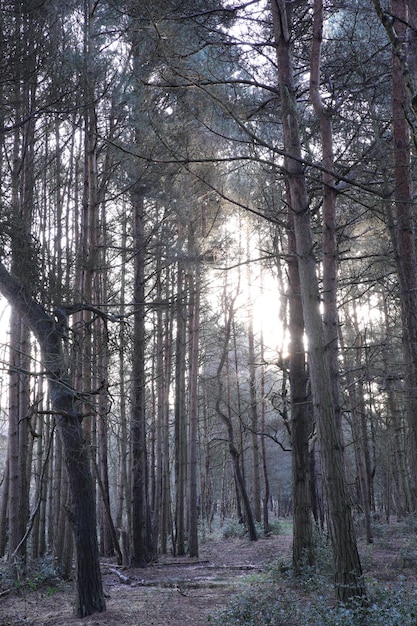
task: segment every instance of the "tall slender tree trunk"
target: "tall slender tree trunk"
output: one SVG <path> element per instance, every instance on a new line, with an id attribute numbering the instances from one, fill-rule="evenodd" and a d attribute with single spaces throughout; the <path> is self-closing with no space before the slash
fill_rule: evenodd
<path id="1" fill-rule="evenodd" d="M 155 476 L 152 507 L 153 513 L 153 534 L 156 547 L 161 534 L 161 512 L 163 493 L 162 487 L 163 481 L 163 454 L 164 418 L 165 404 L 164 400 L 165 382 L 164 359 L 164 329 L 162 301 L 162 277 L 161 256 L 158 254 L 156 262 L 156 300 L 159 305 L 156 310 L 155 319 L 155 352 L 156 356 L 155 369 L 156 388 L 155 429 Z"/>
<path id="2" fill-rule="evenodd" d="M 145 343 L 146 339 L 145 330 L 145 285 L 144 262 L 145 241 L 144 224 L 144 201 L 142 189 L 136 189 L 133 194 L 132 201 L 134 214 L 133 220 L 135 255 L 134 302 L 133 359 L 132 368 L 132 398 L 131 431 L 132 476 L 131 497 L 131 513 L 132 517 L 131 544 L 132 551 L 131 558 L 132 565 L 142 567 L 151 560 L 153 548 L 150 515 L 148 503 L 148 477 L 146 431 L 146 412 Z"/>
<path id="3" fill-rule="evenodd" d="M 261 511 L 260 463 L 259 444 L 258 436 L 259 426 L 257 387 L 257 382 L 255 358 L 255 339 L 253 319 L 252 280 L 250 268 L 250 263 L 248 263 L 247 269 L 249 296 L 248 309 L 249 316 L 248 325 L 248 355 L 249 377 L 250 409 L 250 417 L 251 439 L 252 455 L 253 507 L 255 520 L 260 523 L 262 518 Z"/>
<path id="4" fill-rule="evenodd" d="M 162 449 L 163 453 L 162 474 L 161 539 L 161 549 L 163 553 L 167 552 L 168 537 L 172 533 L 173 523 L 172 517 L 171 496 L 170 445 L 169 445 L 171 429 L 170 424 L 171 413 L 170 390 L 173 336 L 173 323 L 175 315 L 175 308 L 170 306 L 165 317 L 164 330 L 163 365 L 164 379 L 162 402 L 163 415 L 162 416 Z M 166 276 L 165 297 L 167 302 L 171 301 L 173 292 L 172 283 L 174 282 L 172 278 L 173 270 L 167 269 Z"/>
<path id="5" fill-rule="evenodd" d="M 261 368 L 260 379 L 261 403 L 261 434 L 261 449 L 262 463 L 264 486 L 264 490 L 262 500 L 262 510 L 263 528 L 266 536 L 269 532 L 270 528 L 269 523 L 269 513 L 270 489 L 270 485 L 268 469 L 267 452 L 267 448 L 265 443 L 266 437 L 266 407 L 265 384 L 265 368 L 263 364 Z M 261 350 L 260 355 L 261 363 L 265 363 L 264 343 L 263 332 L 261 335 Z"/>
<path id="6" fill-rule="evenodd" d="M 280 87 L 285 156 L 285 168 L 289 192 L 289 204 L 294 216 L 294 226 L 304 320 L 308 343 L 309 369 L 315 418 L 316 418 L 324 476 L 324 484 L 328 508 L 328 526 L 333 554 L 335 588 L 337 599 L 347 601 L 353 597 L 365 595 L 361 564 L 357 548 L 344 469 L 343 456 L 337 424 L 331 378 L 319 305 L 320 299 L 310 213 L 302 157 L 301 143 L 291 54 L 291 28 L 285 0 L 271 0 Z"/>
<path id="7" fill-rule="evenodd" d="M 390 12 L 383 10 L 380 0 L 373 0 L 376 11 L 386 30 L 392 45 L 392 126 L 393 140 L 395 221 L 392 219 L 390 206 L 387 210 L 389 227 L 395 255 L 400 287 L 403 333 L 403 347 L 406 366 L 407 412 L 411 443 L 410 448 L 411 469 L 413 476 L 417 476 L 417 421 L 415 417 L 417 413 L 417 277 L 416 236 L 411 161 L 411 128 L 415 144 L 417 140 L 415 122 L 417 118 L 417 91 L 415 83 L 417 76 L 416 53 L 409 48 L 410 39 L 415 41 L 415 35 L 410 34 L 417 24 L 417 13 L 414 0 L 391 0 Z M 417 493 L 416 480 L 410 484 L 413 510 L 417 508 Z"/>
<path id="8" fill-rule="evenodd" d="M 185 308 L 187 299 L 184 277 L 183 260 L 178 261 L 177 286 L 176 324 L 175 357 L 175 474 L 176 492 L 175 515 L 175 552 L 179 555 L 185 555 L 186 528 L 185 519 L 187 464 L 187 418 L 185 393 L 186 337 Z"/>
<path id="9" fill-rule="evenodd" d="M 319 122 L 322 154 L 322 164 L 325 170 L 322 175 L 323 189 L 322 220 L 322 278 L 323 320 L 324 334 L 329 364 L 336 421 L 340 437 L 342 437 L 341 418 L 341 397 L 339 380 L 338 317 L 337 295 L 338 277 L 338 268 L 337 259 L 338 255 L 337 240 L 336 208 L 337 192 L 335 187 L 334 166 L 332 109 L 326 106 L 320 94 L 321 72 L 321 48 L 323 36 L 323 0 L 314 0 L 313 7 L 313 34 L 310 61 L 310 95 L 314 110 Z"/>
<path id="10" fill-rule="evenodd" d="M 201 269 L 199 263 L 197 262 L 194 273 L 194 279 L 192 282 L 190 296 L 190 315 L 189 326 L 190 348 L 189 417 L 189 491 L 188 506 L 189 510 L 188 533 L 188 549 L 190 557 L 198 557 L 198 501 L 197 482 L 198 460 L 198 420 L 199 416 L 198 395 L 199 353 L 200 298 L 201 286 Z"/>
<path id="11" fill-rule="evenodd" d="M 241 497 L 245 514 L 245 518 L 250 540 L 257 541 L 257 535 L 255 521 L 250 502 L 243 473 L 241 468 L 239 451 L 235 443 L 233 424 L 230 414 L 228 412 L 230 409 L 230 402 L 225 412 L 223 408 L 225 401 L 223 378 L 223 370 L 228 357 L 229 346 L 233 315 L 233 302 L 232 302 L 226 315 L 224 345 L 220 361 L 217 370 L 217 387 L 216 412 L 223 421 L 226 427 L 228 447 L 232 460 L 236 485 L 237 498 Z"/>
<path id="12" fill-rule="evenodd" d="M 344 357 L 345 373 L 350 408 L 351 426 L 352 430 L 361 504 L 364 516 L 366 536 L 368 543 L 372 543 L 371 510 L 371 483 L 372 479 L 371 474 L 369 448 L 366 420 L 366 412 L 362 380 L 355 380 L 353 374 L 353 370 L 358 378 L 362 367 L 362 337 L 357 322 L 356 310 L 354 312 L 354 320 L 355 342 L 354 350 L 355 354 L 354 366 L 352 372 L 352 366 L 347 362 L 346 353 L 342 335 L 340 341 Z M 349 319 L 347 310 L 345 313 L 345 319 Z"/>
<path id="13" fill-rule="evenodd" d="M 15 313 L 12 318 L 10 337 L 11 369 L 9 393 L 9 420 L 8 443 L 9 481 L 9 502 L 8 506 L 9 514 L 9 557 L 11 561 L 17 562 L 18 568 L 25 564 L 26 552 L 26 545 L 21 543 L 28 519 L 28 497 L 26 467 L 27 455 L 23 454 L 27 445 L 29 432 L 28 425 L 28 413 L 29 409 L 28 394 L 28 376 L 23 373 L 28 367 L 24 363 L 24 345 L 29 343 L 22 338 L 27 336 L 28 330 L 24 327 L 21 317 Z"/>
<path id="14" fill-rule="evenodd" d="M 400 294 L 403 322 L 403 338 L 406 366 L 406 378 L 408 407 L 407 411 L 411 442 L 410 448 L 413 477 L 417 476 L 417 302 L 417 270 L 415 217 L 414 213 L 415 209 L 412 195 L 410 127 L 407 113 L 410 109 L 404 66 L 398 54 L 403 54 L 407 59 L 408 19 L 408 0 L 392 0 L 391 9 L 393 20 L 393 28 L 398 39 L 398 50 L 393 50 L 392 89 L 393 142 L 396 224 L 395 238 L 397 245 L 396 254 L 400 286 Z M 417 486 L 414 479 L 410 485 L 413 502 L 413 511 L 417 506 Z"/>
<path id="15" fill-rule="evenodd" d="M 407 418 L 404 414 L 398 401 L 398 395 L 395 391 L 395 385 L 396 381 L 391 379 L 389 361 L 388 357 L 393 349 L 390 339 L 394 333 L 391 327 L 386 297 L 382 297 L 383 304 L 385 327 L 385 335 L 387 339 L 384 346 L 382 356 L 386 378 L 384 382 L 385 391 L 387 395 L 388 421 L 387 425 L 389 434 L 388 444 L 389 456 L 391 462 L 387 469 L 388 479 L 388 487 L 392 485 L 395 496 L 395 512 L 400 519 L 413 511 L 411 494 L 409 485 L 410 479 L 408 470 L 406 450 L 404 444 L 404 431 L 406 427 Z M 387 488 L 387 517 L 388 521 L 391 508 L 391 489 Z M 390 474 L 392 472 L 392 480 Z"/>
<path id="16" fill-rule="evenodd" d="M 130 474 L 128 471 L 128 451 L 129 447 L 127 417 L 127 400 L 126 361 L 127 341 L 125 325 L 121 325 L 118 338 L 119 352 L 118 350 L 119 368 L 120 390 L 120 413 L 118 439 L 118 492 L 116 518 L 116 526 L 118 530 L 125 538 L 125 543 L 129 534 L 127 530 L 131 528 L 131 521 L 129 496 L 131 487 L 130 478 Z M 121 302 L 125 301 L 126 288 L 127 226 L 127 221 L 125 218 L 122 225 L 121 245 L 122 253 L 120 294 Z M 124 561 L 123 565 L 128 565 L 128 546 L 125 544 Z"/>
<path id="17" fill-rule="evenodd" d="M 304 321 L 294 227 L 294 220 L 291 207 L 289 209 L 287 227 L 288 251 L 288 282 L 289 322 L 288 326 L 289 334 L 289 374 L 291 401 L 291 434 L 292 468 L 293 515 L 294 522 L 293 537 L 293 552 L 292 557 L 294 570 L 297 574 L 301 573 L 305 565 L 312 565 L 314 561 L 314 549 L 312 515 L 310 462 L 309 439 L 313 426 L 312 421 L 311 397 L 308 390 L 308 377 L 305 354 L 304 335 Z"/>
<path id="18" fill-rule="evenodd" d="M 7 546 L 8 528 L 8 513 L 9 491 L 9 464 L 8 453 L 7 451 L 5 470 L 3 476 L 3 482 L 1 494 L 2 498 L 1 500 L 0 515 L 0 557 L 4 557 L 6 553 Z"/>
<path id="19" fill-rule="evenodd" d="M 19 311 L 15 311 L 11 318 L 10 363 L 8 460 L 9 464 L 9 554 L 24 563 L 26 556 L 26 545 L 20 542 L 24 535 L 29 514 L 29 479 L 27 472 L 30 467 L 29 443 L 30 407 L 29 375 L 30 367 L 30 344 L 28 328 L 20 318 Z M 30 285 L 35 280 L 34 269 L 34 254 L 31 237 L 34 185 L 35 121 L 30 119 L 22 128 L 17 124 L 13 135 L 11 191 L 12 225 L 13 229 L 12 250 L 12 272 L 25 285 Z M 16 119 L 24 118 L 33 107 L 36 93 L 36 81 L 32 76 L 32 80 L 24 80 L 25 71 L 34 73 L 35 54 L 33 38 L 30 31 L 30 21 L 27 14 L 16 7 L 16 65 L 18 72 L 14 86 L 14 96 L 17 104 Z M 21 67 L 22 59 L 26 67 Z M 18 553 L 14 553 L 19 545 Z"/>

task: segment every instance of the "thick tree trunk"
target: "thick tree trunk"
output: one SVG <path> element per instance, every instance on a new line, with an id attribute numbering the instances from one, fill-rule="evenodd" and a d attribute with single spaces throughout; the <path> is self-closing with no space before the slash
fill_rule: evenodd
<path id="1" fill-rule="evenodd" d="M 417 13 L 414 0 L 391 0 L 391 12 L 383 10 L 380 0 L 373 0 L 376 11 L 386 30 L 392 44 L 392 121 L 394 172 L 394 194 L 396 222 L 392 219 L 389 207 L 388 222 L 395 255 L 400 286 L 400 297 L 402 314 L 404 354 L 406 363 L 405 378 L 407 389 L 407 414 L 411 440 L 410 451 L 412 475 L 417 474 L 417 391 L 417 271 L 414 210 L 411 159 L 411 128 L 413 139 L 416 144 L 417 95 L 415 83 L 416 75 L 416 52 L 409 47 L 409 40 L 415 43 L 415 34 L 411 34 L 416 25 Z M 410 485 L 413 509 L 417 508 L 417 490 L 414 479 Z"/>
<path id="2" fill-rule="evenodd" d="M 96 529 L 94 490 L 90 469 L 87 450 L 83 435 L 79 413 L 77 409 L 77 397 L 67 378 L 67 367 L 61 347 L 62 336 L 58 333 L 53 319 L 27 293 L 0 262 L 0 290 L 10 303 L 23 318 L 36 337 L 41 347 L 44 366 L 48 374 L 51 404 L 56 416 L 56 422 L 62 442 L 65 462 L 69 480 L 71 499 L 71 521 L 73 527 L 77 559 L 77 599 L 76 610 L 78 615 L 83 617 L 106 609 L 101 577 Z"/>
<path id="3" fill-rule="evenodd" d="M 417 476 L 417 307 L 417 263 L 416 256 L 414 204 L 412 194 L 410 122 L 407 118 L 407 113 L 410 109 L 404 66 L 398 54 L 407 54 L 408 20 L 408 0 L 392 0 L 393 28 L 398 39 L 398 49 L 393 51 L 392 96 L 393 141 L 396 222 L 396 231 L 394 235 L 397 244 L 396 255 L 400 286 L 400 296 L 402 309 L 404 350 L 406 362 L 407 410 L 411 441 L 410 449 L 413 476 Z M 411 484 L 414 511 L 417 506 L 417 489 L 415 479 Z"/>

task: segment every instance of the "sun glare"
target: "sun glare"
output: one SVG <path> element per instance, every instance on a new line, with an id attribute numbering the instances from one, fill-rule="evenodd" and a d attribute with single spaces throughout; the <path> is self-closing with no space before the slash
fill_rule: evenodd
<path id="1" fill-rule="evenodd" d="M 262 252 L 256 233 L 249 228 L 249 222 L 243 215 L 233 215 L 223 226 L 223 235 L 227 244 L 227 251 L 222 262 L 210 270 L 208 299 L 211 307 L 218 308 L 224 307 L 225 295 L 229 302 L 234 299 L 233 312 L 235 319 L 248 328 L 251 321 L 258 344 L 262 341 L 265 360 L 276 360 L 278 354 L 286 354 L 288 349 L 288 338 L 283 320 L 283 295 L 280 291 L 281 287 L 273 269 L 266 267 L 261 257 L 266 256 Z"/>

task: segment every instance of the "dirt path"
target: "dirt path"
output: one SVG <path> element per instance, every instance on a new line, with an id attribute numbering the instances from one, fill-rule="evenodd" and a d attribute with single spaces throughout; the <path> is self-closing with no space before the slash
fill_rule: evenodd
<path id="1" fill-rule="evenodd" d="M 23 592 L 19 595 L 12 594 L 0 599 L 0 626 L 30 625 L 35 626 L 166 626 L 191 626 L 207 623 L 207 614 L 226 604 L 248 578 L 263 570 L 268 561 L 288 556 L 292 540 L 291 536 L 283 535 L 250 542 L 245 539 L 227 539 L 209 540 L 201 546 L 199 559 L 164 557 L 157 563 L 145 569 L 122 570 L 110 562 L 104 562 L 102 567 L 104 584 L 107 596 L 107 611 L 81 620 L 74 617 L 72 604 L 74 595 L 72 585 L 59 590 L 49 589 Z"/>

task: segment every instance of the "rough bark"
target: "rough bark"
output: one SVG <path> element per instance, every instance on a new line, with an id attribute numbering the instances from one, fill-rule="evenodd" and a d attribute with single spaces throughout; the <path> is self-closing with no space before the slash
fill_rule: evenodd
<path id="1" fill-rule="evenodd" d="M 285 0 L 271 0 L 280 87 L 282 121 L 284 138 L 286 176 L 289 192 L 289 205 L 294 217 L 294 228 L 299 270 L 301 295 L 308 346 L 309 368 L 313 402 L 324 474 L 324 485 L 328 508 L 328 526 L 333 554 L 335 590 L 338 599 L 344 602 L 355 596 L 365 596 L 361 565 L 356 543 L 344 469 L 342 450 L 337 426 L 331 378 L 319 305 L 320 298 L 313 238 L 305 175 L 302 162 L 301 136 L 297 111 L 292 59 L 292 35 Z"/>
<path id="2" fill-rule="evenodd" d="M 36 302 L 28 294 L 0 262 L 0 290 L 25 321 L 37 339 L 41 348 L 43 360 L 49 383 L 50 398 L 62 444 L 70 488 L 71 500 L 71 519 L 74 535 L 77 559 L 77 599 L 76 610 L 78 615 L 82 617 L 105 610 L 105 602 L 101 577 L 96 529 L 96 521 L 93 483 L 89 464 L 88 453 L 83 435 L 80 417 L 77 407 L 77 395 L 69 384 L 67 366 L 61 346 L 62 335 L 57 331 L 54 319 Z"/>
<path id="3" fill-rule="evenodd" d="M 404 355 L 406 364 L 407 414 L 411 441 L 410 452 L 412 472 L 415 477 L 417 470 L 417 421 L 415 417 L 417 413 L 417 273 L 414 208 L 411 169 L 411 135 L 416 145 L 415 121 L 417 117 L 417 93 L 415 84 L 416 72 L 416 54 L 409 46 L 409 39 L 415 42 L 415 37 L 408 25 L 415 26 L 417 18 L 414 0 L 392 0 L 390 10 L 385 12 L 379 0 L 372 0 L 376 11 L 385 28 L 392 45 L 392 130 L 393 138 L 395 222 L 389 217 L 389 226 L 395 254 L 400 286 L 400 297 L 402 313 Z M 417 507 L 417 489 L 414 481 L 410 485 L 413 509 Z"/>
<path id="4" fill-rule="evenodd" d="M 146 416 L 145 412 L 146 400 L 145 353 L 145 309 L 144 305 L 145 297 L 144 251 L 145 245 L 143 205 L 143 190 L 136 189 L 133 195 L 135 258 L 134 301 L 135 308 L 134 313 L 133 346 L 132 381 L 131 445 L 132 465 L 131 510 L 132 522 L 131 545 L 132 549 L 131 560 L 132 565 L 143 567 L 151 560 L 153 548 L 150 514 L 148 503 L 148 478 L 146 432 Z"/>
<path id="5" fill-rule="evenodd" d="M 409 109 L 409 97 L 402 59 L 407 53 L 407 40 L 408 2 L 404 0 L 393 0 L 391 6 L 394 19 L 393 27 L 398 39 L 398 50 L 393 52 L 392 97 L 393 141 L 396 222 L 397 264 L 400 286 L 400 294 L 403 322 L 403 339 L 406 362 L 407 408 L 409 426 L 412 443 L 410 447 L 413 475 L 417 475 L 417 301 L 417 267 L 416 254 L 414 204 L 412 194 L 411 163 L 411 145 L 409 121 L 406 114 Z M 414 510 L 417 505 L 417 490 L 414 480 L 411 486 Z M 401 50 L 404 55 L 398 55 Z"/>
<path id="6" fill-rule="evenodd" d="M 324 333 L 329 363 L 335 414 L 340 437 L 341 435 L 341 412 L 338 353 L 338 308 L 337 304 L 338 266 L 337 259 L 338 255 L 336 213 L 337 194 L 335 184 L 334 169 L 332 108 L 324 102 L 320 92 L 321 60 L 321 50 L 323 34 L 323 0 L 314 0 L 313 13 L 313 33 L 310 60 L 310 96 L 316 116 L 319 122 L 322 156 L 322 164 L 324 168 L 322 179 L 323 184 L 322 193 L 322 281 L 323 319 Z"/>
<path id="7" fill-rule="evenodd" d="M 314 561 L 314 551 L 312 513 L 309 438 L 313 427 L 312 420 L 311 400 L 308 390 L 308 377 L 305 354 L 304 335 L 304 322 L 296 248 L 293 214 L 290 209 L 288 217 L 287 235 L 288 239 L 288 282 L 289 322 L 288 326 L 290 342 L 289 347 L 289 372 L 291 407 L 291 442 L 292 464 L 293 520 L 294 528 L 293 550 L 292 557 L 294 570 L 297 574 L 301 573 L 305 565 L 312 565 Z"/>

